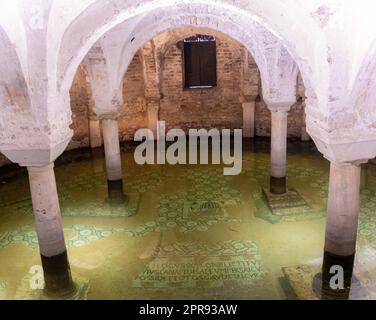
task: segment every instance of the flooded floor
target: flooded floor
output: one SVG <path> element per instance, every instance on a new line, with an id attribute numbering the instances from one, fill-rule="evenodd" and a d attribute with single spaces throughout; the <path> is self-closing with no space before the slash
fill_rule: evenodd
<path id="1" fill-rule="evenodd" d="M 224 176 L 221 165 L 164 165 L 140 166 L 134 163 L 132 147 L 122 147 L 124 189 L 129 201 L 123 206 L 110 205 L 107 200 L 107 186 L 103 156 L 100 149 L 92 154 L 90 150 L 66 153 L 56 163 L 55 170 L 68 252 L 74 279 L 84 287 L 82 298 L 93 299 L 293 299 L 298 298 L 281 269 L 306 264 L 319 264 L 323 252 L 326 203 L 328 184 L 329 162 L 320 155 L 311 143 L 289 142 L 287 178 L 288 187 L 295 190 L 305 202 L 304 209 L 292 211 L 280 216 L 273 215 L 265 204 L 262 195 L 262 188 L 267 188 L 269 183 L 269 140 L 244 141 L 243 170 L 239 176 Z M 0 299 L 13 299 L 32 298 L 30 291 L 30 267 L 41 264 L 34 225 L 27 173 L 23 171 L 14 176 L 3 179 L 0 189 Z M 363 168 L 357 268 L 370 279 L 376 279 L 376 165 L 369 164 Z"/>

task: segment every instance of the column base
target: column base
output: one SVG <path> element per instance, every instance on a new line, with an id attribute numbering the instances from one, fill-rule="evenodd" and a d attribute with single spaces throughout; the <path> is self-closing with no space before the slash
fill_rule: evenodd
<path id="1" fill-rule="evenodd" d="M 321 299 L 324 300 L 348 300 L 350 295 L 351 283 L 353 272 L 355 254 L 348 256 L 338 256 L 325 251 L 324 254 L 322 270 L 322 276 Z M 344 289 L 339 289 L 331 288 L 330 281 L 338 273 L 330 273 L 331 267 L 337 265 L 343 268 L 344 285 Z"/>
<path id="2" fill-rule="evenodd" d="M 123 204 L 127 202 L 127 198 L 124 194 L 123 187 L 123 182 L 122 180 L 118 180 L 114 181 L 107 180 L 108 190 L 108 202 L 111 204 Z"/>
<path id="3" fill-rule="evenodd" d="M 270 192 L 274 194 L 282 194 L 286 193 L 286 177 L 278 178 L 272 177 L 271 175 L 270 180 Z"/>
<path id="4" fill-rule="evenodd" d="M 74 284 L 72 280 L 70 268 L 68 260 L 67 252 L 66 251 L 58 255 L 51 257 L 46 257 L 42 255 L 41 256 L 42 265 L 44 274 L 45 283 L 45 287 L 44 291 L 47 296 L 58 297 L 63 297 L 73 295 L 76 289 Z"/>

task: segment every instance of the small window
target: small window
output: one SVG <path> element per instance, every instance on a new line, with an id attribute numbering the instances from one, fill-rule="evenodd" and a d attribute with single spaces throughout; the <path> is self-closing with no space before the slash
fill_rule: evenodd
<path id="1" fill-rule="evenodd" d="M 216 68 L 216 41 L 213 36 L 197 35 L 196 36 L 188 38 L 183 41 L 184 67 L 184 87 L 193 89 L 198 87 L 199 89 L 215 87 L 217 85 Z"/>

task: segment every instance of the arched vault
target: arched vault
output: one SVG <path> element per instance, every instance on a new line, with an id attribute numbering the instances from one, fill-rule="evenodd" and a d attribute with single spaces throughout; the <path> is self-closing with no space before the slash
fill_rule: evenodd
<path id="1" fill-rule="evenodd" d="M 93 46 L 85 60 L 88 69 L 93 71 L 91 77 L 93 85 L 98 91 L 99 107 L 97 111 L 101 112 L 100 107 L 106 104 L 108 108 L 117 108 L 110 101 L 121 101 L 121 90 L 123 77 L 135 53 L 146 43 L 159 34 L 172 29 L 183 27 L 204 27 L 225 33 L 245 45 L 254 58 L 260 70 L 264 99 L 271 103 L 286 102 L 294 103 L 296 95 L 296 84 L 298 68 L 288 53 L 275 36 L 257 23 L 248 23 L 248 33 L 239 28 L 233 23 L 214 16 L 196 15 L 193 19 L 191 13 L 180 14 L 178 22 L 173 18 L 166 18 L 162 17 L 161 20 L 154 18 L 152 24 L 147 23 L 148 18 L 139 21 L 134 32 L 129 33 L 129 23 L 125 22 L 107 33 Z M 172 17 L 178 12 L 169 12 L 165 16 Z M 138 25 L 144 25 L 149 27 L 143 29 L 137 28 Z M 70 82 L 73 74 L 66 80 Z M 105 97 L 107 103 L 102 101 Z M 102 79 L 106 79 L 105 84 Z"/>
<path id="2" fill-rule="evenodd" d="M 295 73 L 294 65 L 285 61 L 294 61 L 299 68 L 307 90 L 307 130 L 325 156 L 336 161 L 353 161 L 355 152 L 365 159 L 376 155 L 376 128 L 373 124 L 373 95 L 375 79 L 373 70 L 375 58 L 376 22 L 373 15 L 376 6 L 373 0 L 330 0 L 277 0 L 273 1 L 257 0 L 125 0 L 22 0 L 0 3 L 0 26 L 14 49 L 15 54 L 8 56 L 9 64 L 19 66 L 27 96 L 28 111 L 15 113 L 19 123 L 33 119 L 33 126 L 23 126 L 23 132 L 14 132 L 15 139 L 0 141 L 0 151 L 11 148 L 39 149 L 46 150 L 56 147 L 55 155 L 64 149 L 71 136 L 70 124 L 69 89 L 74 74 L 78 66 L 94 44 L 105 40 L 107 33 L 124 24 L 127 31 L 126 46 L 114 62 L 126 61 L 125 57 L 133 52 L 154 34 L 173 27 L 193 25 L 210 27 L 227 34 L 245 45 L 253 55 L 259 66 L 265 91 L 271 96 L 275 96 L 272 86 L 285 83 L 286 75 Z M 273 65 L 283 69 L 279 77 L 273 77 L 273 81 L 266 82 Z M 8 72 L 1 72 L 2 84 L 12 77 Z M 0 118 L 3 124 L 7 116 L 0 111 Z M 120 77 L 119 73 L 111 85 L 116 86 Z M 360 147 L 347 148 L 354 143 Z M 134 38 L 133 44 L 128 43 Z M 34 139 L 32 143 L 26 141 Z"/>

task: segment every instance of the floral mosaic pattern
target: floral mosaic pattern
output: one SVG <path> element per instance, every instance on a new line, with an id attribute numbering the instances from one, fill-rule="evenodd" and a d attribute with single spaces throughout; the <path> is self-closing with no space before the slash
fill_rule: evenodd
<path id="1" fill-rule="evenodd" d="M 241 221 L 229 215 L 226 208 L 242 204 L 241 195 L 240 191 L 230 188 L 222 174 L 221 169 L 198 169 L 190 171 L 185 175 L 192 183 L 193 187 L 188 191 L 182 191 L 169 194 L 163 194 L 158 197 L 158 202 L 157 206 L 158 214 L 156 221 L 151 221 L 133 231 L 137 237 L 151 231 L 162 231 L 171 228 L 177 228 L 179 232 L 185 233 L 195 231 L 207 231 L 210 226 L 220 223 L 239 222 Z"/>
<path id="2" fill-rule="evenodd" d="M 68 247 L 80 247 L 85 245 L 93 241 L 99 240 L 107 237 L 117 232 L 123 232 L 127 233 L 128 229 L 118 228 L 108 228 L 110 229 L 96 227 L 91 225 L 86 226 L 84 225 L 75 225 L 75 226 L 63 228 L 66 234 L 73 233 L 73 235 L 66 237 L 66 243 Z M 0 248 L 6 247 L 10 245 L 19 244 L 21 243 L 32 249 L 38 249 L 38 240 L 37 235 L 32 226 L 26 226 L 17 230 L 4 233 L 0 235 Z"/>
<path id="3" fill-rule="evenodd" d="M 74 202 L 66 205 L 63 209 L 62 215 L 68 217 L 127 217 L 134 216 L 137 212 L 141 198 L 140 194 L 127 194 L 128 199 L 126 203 L 119 205 L 112 205 L 106 201 L 103 201 L 95 203 L 87 203 L 83 206 L 75 206 Z"/>
<path id="4" fill-rule="evenodd" d="M 255 179 L 260 182 L 268 181 L 270 174 L 270 160 L 269 156 L 261 156 L 256 159 L 254 158 L 246 161 L 247 165 L 243 169 L 243 174 L 251 179 Z M 322 175 L 322 171 L 314 167 L 305 166 L 297 164 L 292 162 L 287 162 L 287 177 L 292 177 L 295 179 L 305 179 L 309 177 L 313 177 L 316 182 L 321 176 L 321 179 L 327 182 L 328 178 L 327 177 L 323 178 Z"/>
<path id="5" fill-rule="evenodd" d="M 360 237 L 370 246 L 376 249 L 376 192 L 372 190 L 364 189 L 366 190 L 362 190 L 360 200 L 361 206 L 359 218 L 358 223 L 358 232 Z"/>

